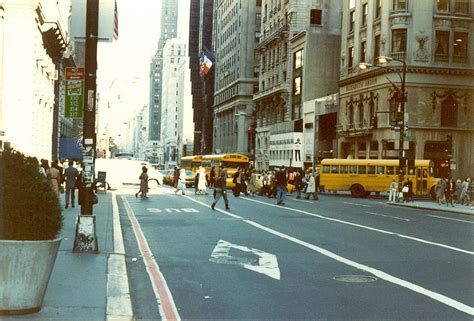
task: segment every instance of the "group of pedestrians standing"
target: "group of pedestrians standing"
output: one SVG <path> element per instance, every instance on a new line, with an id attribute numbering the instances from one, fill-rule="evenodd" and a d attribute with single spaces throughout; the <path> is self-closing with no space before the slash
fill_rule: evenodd
<path id="1" fill-rule="evenodd" d="M 436 200 L 437 204 L 442 205 L 446 204 L 446 206 L 450 206 L 454 207 L 456 203 L 462 205 L 468 206 L 470 204 L 469 187 L 471 180 L 470 178 L 466 178 L 463 182 L 460 178 L 455 181 L 453 178 L 449 177 L 447 178 L 441 178 L 437 183 L 435 187 Z"/>
<path id="2" fill-rule="evenodd" d="M 52 190 L 56 193 L 59 198 L 60 193 L 65 193 L 65 208 L 71 207 L 75 207 L 75 193 L 76 187 L 79 191 L 79 195 L 78 198 L 80 202 L 81 185 L 82 183 L 80 171 L 74 166 L 74 160 L 68 160 L 68 167 L 65 169 L 61 166 L 58 160 L 53 160 L 50 167 L 48 160 L 42 159 L 37 164 L 38 172 L 43 175 L 50 183 Z"/>

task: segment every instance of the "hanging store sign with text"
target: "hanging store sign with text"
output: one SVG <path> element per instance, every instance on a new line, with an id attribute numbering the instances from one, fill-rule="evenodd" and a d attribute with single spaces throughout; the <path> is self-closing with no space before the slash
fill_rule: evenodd
<path id="1" fill-rule="evenodd" d="M 84 84 L 85 68 L 69 68 L 65 68 L 65 75 L 66 81 L 65 88 L 66 92 L 65 99 L 64 118 L 83 118 L 84 102 Z"/>

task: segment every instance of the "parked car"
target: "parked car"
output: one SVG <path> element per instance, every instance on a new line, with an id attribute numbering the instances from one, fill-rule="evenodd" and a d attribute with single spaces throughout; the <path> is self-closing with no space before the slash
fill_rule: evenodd
<path id="1" fill-rule="evenodd" d="M 166 169 L 168 170 L 160 170 L 163 176 L 163 183 L 169 185 L 173 186 L 173 178 L 174 170 L 170 169 Z"/>
<path id="2" fill-rule="evenodd" d="M 186 174 L 185 181 L 186 187 L 194 187 L 195 183 L 195 173 L 190 170 L 185 170 L 185 176 Z"/>

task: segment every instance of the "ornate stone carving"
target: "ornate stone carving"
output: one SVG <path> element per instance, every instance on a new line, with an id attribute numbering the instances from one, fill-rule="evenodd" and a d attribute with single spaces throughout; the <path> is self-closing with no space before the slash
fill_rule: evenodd
<path id="1" fill-rule="evenodd" d="M 427 51 L 425 47 L 425 43 L 427 42 L 428 38 L 427 36 L 423 35 L 423 33 L 419 34 L 421 35 L 416 36 L 416 39 L 418 43 L 418 48 L 415 53 L 414 56 L 415 61 L 428 62 L 428 58 L 429 56 Z"/>

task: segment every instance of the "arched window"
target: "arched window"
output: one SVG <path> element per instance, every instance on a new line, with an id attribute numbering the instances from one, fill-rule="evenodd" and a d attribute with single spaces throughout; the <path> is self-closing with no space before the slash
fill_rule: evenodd
<path id="1" fill-rule="evenodd" d="M 348 107 L 348 123 L 350 128 L 352 128 L 354 123 L 354 108 L 352 103 L 350 103 Z"/>
<path id="2" fill-rule="evenodd" d="M 362 98 L 362 96 L 358 105 L 359 113 L 359 128 L 362 128 L 364 125 L 364 104 Z"/>

